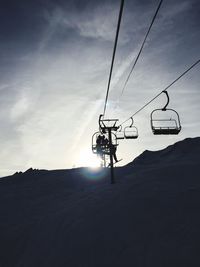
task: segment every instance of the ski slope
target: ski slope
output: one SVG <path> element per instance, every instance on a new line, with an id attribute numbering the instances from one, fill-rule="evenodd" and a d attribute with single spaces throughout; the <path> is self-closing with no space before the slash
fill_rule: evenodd
<path id="1" fill-rule="evenodd" d="M 127 166 L 115 169 L 116 177 L 116 184 L 110 185 L 109 171 L 92 171 L 88 169 L 57 170 L 51 171 L 30 169 L 23 173 L 0 179 L 0 267 L 43 267 L 68 266 L 72 267 L 133 266 L 150 266 L 154 267 L 167 266 L 200 266 L 199 248 L 200 232 L 200 164 L 200 137 L 186 139 L 160 151 L 146 151 Z"/>

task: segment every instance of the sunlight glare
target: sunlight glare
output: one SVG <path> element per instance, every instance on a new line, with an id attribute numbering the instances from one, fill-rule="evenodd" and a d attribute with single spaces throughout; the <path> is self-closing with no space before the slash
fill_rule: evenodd
<path id="1" fill-rule="evenodd" d="M 86 167 L 95 168 L 95 169 L 99 167 L 100 167 L 100 161 L 97 157 L 97 156 L 93 154 L 90 150 L 86 149 L 84 149 L 80 151 L 78 161 L 76 165 L 82 167 Z"/>

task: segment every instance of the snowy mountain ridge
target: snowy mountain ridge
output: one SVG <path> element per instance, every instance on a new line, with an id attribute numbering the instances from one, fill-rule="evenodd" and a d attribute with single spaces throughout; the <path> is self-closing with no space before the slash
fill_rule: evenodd
<path id="1" fill-rule="evenodd" d="M 170 164 L 177 164 L 177 163 L 181 164 L 198 161 L 200 162 L 200 137 L 195 137 L 197 138 L 187 138 L 174 144 L 167 147 L 161 150 L 155 151 L 151 151 L 147 150 L 145 151 L 130 163 L 127 165 L 140 165 L 161 164 L 165 163 Z"/>
<path id="2" fill-rule="evenodd" d="M 146 150 L 131 162 L 125 166 L 120 169 L 129 169 L 133 167 L 137 167 L 141 165 L 156 165 L 154 166 L 169 164 L 179 164 L 200 162 L 200 137 L 193 138 L 187 138 L 174 144 L 167 147 L 161 150 L 156 151 L 152 151 Z M 40 174 L 45 176 L 47 175 L 51 177 L 59 175 L 61 177 L 68 176 L 69 173 L 73 177 L 77 177 L 77 175 L 86 176 L 88 171 L 89 174 L 93 171 L 88 168 L 80 168 L 61 170 L 52 170 L 50 171 L 46 170 L 42 170 L 30 168 L 24 172 L 18 172 L 10 176 L 4 177 L 7 178 L 18 177 L 18 180 L 26 179 L 26 177 L 38 177 Z M 102 176 L 105 176 L 107 172 L 104 169 Z M 103 171 L 102 170 L 94 172 L 98 173 Z"/>
<path id="3" fill-rule="evenodd" d="M 0 212 L 1 216 L 0 225 L 0 267 L 56 267 L 103 267 L 119 267 L 146 266 L 151 267 L 170 266 L 200 266 L 199 249 L 200 232 L 199 228 L 200 222 L 200 191 L 199 138 L 183 140 L 163 150 L 155 152 L 145 152 L 129 165 L 115 169 L 116 177 L 116 184 L 110 185 L 109 170 L 93 172 L 86 168 L 67 170 L 57 170 L 51 171 L 30 169 L 23 173 L 0 179 Z M 183 164 L 174 164 L 180 162 L 181 157 Z M 163 157 L 167 163 L 163 165 Z M 152 161 L 152 154 L 156 155 Z"/>

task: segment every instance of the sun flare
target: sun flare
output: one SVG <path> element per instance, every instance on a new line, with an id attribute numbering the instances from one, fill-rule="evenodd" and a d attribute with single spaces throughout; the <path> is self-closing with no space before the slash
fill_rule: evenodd
<path id="1" fill-rule="evenodd" d="M 100 161 L 97 157 L 97 156 L 93 154 L 90 150 L 86 149 L 84 149 L 80 151 L 78 159 L 77 166 L 84 167 L 96 168 L 100 167 Z"/>

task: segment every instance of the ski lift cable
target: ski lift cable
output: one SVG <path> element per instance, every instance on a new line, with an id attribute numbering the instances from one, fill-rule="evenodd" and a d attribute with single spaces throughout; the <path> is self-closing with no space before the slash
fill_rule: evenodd
<path id="1" fill-rule="evenodd" d="M 156 18 L 163 1 L 164 0 L 161 0 L 159 3 L 155 13 L 153 17 L 150 25 L 143 41 L 140 49 L 137 56 L 131 69 L 129 73 L 122 89 L 120 97 L 122 97 L 123 94 L 126 86 L 133 71 L 136 65 L 141 54 L 145 44 L 147 38 L 150 32 Z"/>
<path id="2" fill-rule="evenodd" d="M 124 4 L 124 0 L 121 0 L 121 2 L 119 14 L 117 27 L 115 39 L 113 52 L 111 64 L 109 77 L 107 89 L 105 101 L 103 115 L 104 116 L 106 111 L 106 107 L 108 99 L 109 89 L 110 89 L 110 85 L 112 74 L 113 67 L 114 63 L 115 56 L 117 45 L 119 32 L 121 21 L 123 9 Z"/>
<path id="3" fill-rule="evenodd" d="M 200 63 L 200 59 L 199 59 L 186 70 L 177 78 L 172 82 L 163 90 L 148 102 L 138 110 L 130 117 L 126 120 L 121 123 L 120 126 L 121 126 L 129 120 L 131 119 L 137 114 L 141 111 L 151 103 L 157 98 L 165 91 L 166 91 L 180 79 L 186 74 L 193 68 L 198 64 Z"/>

